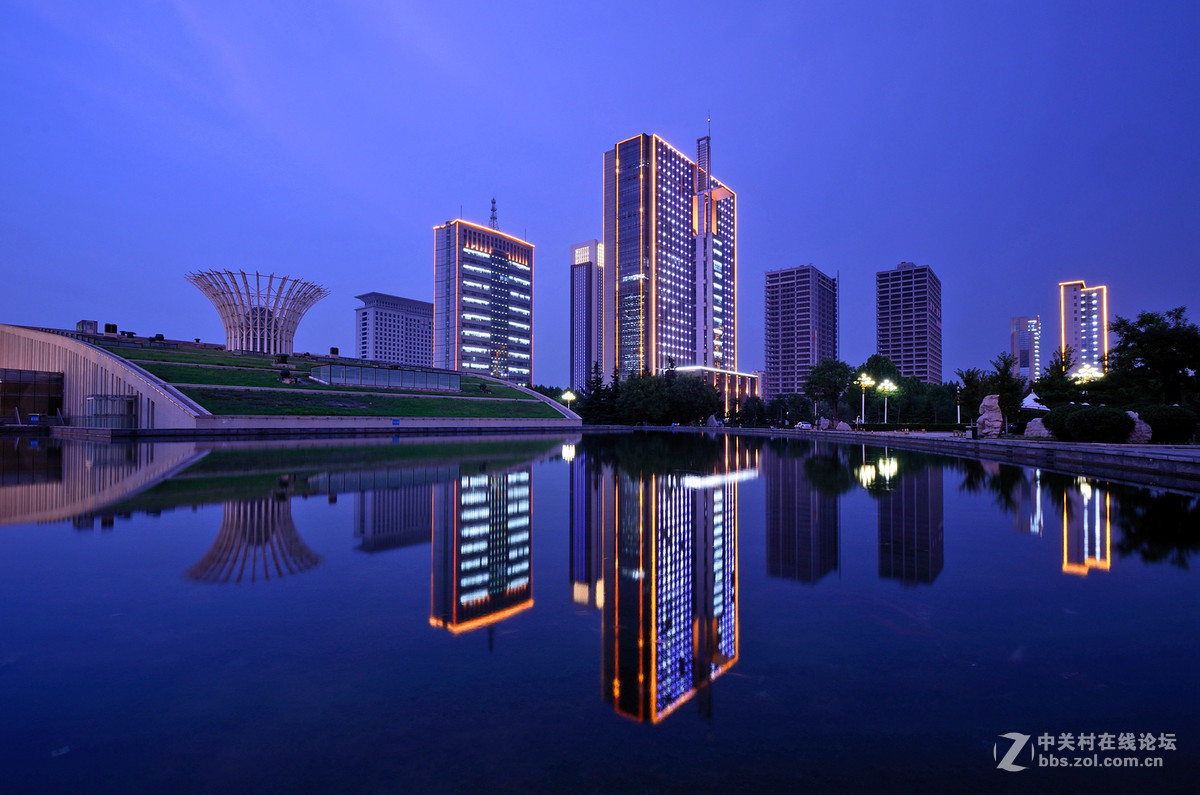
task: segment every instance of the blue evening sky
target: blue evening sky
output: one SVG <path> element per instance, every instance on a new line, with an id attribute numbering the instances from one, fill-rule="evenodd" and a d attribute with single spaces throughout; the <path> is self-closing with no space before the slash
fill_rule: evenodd
<path id="1" fill-rule="evenodd" d="M 131 3 L 0 0 L 0 258 L 0 322 L 70 328 L 83 317 L 144 333 L 224 341 L 218 314 L 183 274 L 209 268 L 272 272 L 313 280 L 332 289 L 299 326 L 296 350 L 351 349 L 354 295 L 374 290 L 432 301 L 433 226 L 460 215 L 485 224 L 494 193 L 502 229 L 535 243 L 535 381 L 561 385 L 567 381 L 568 246 L 601 235 L 602 152 L 640 132 L 657 133 L 688 154 L 712 115 L 714 173 L 740 195 L 739 367 L 745 371 L 763 366 L 762 297 L 765 270 L 810 263 L 842 279 L 840 357 L 856 365 L 874 351 L 874 272 L 907 261 L 931 265 L 943 282 L 944 379 L 1007 348 L 1010 316 L 1041 313 L 1046 354 L 1058 338 L 1056 282 L 1070 278 L 1108 284 L 1113 315 L 1187 305 L 1193 321 L 1200 315 L 1200 2 L 905 2 L 679 3 L 161 2 Z"/>

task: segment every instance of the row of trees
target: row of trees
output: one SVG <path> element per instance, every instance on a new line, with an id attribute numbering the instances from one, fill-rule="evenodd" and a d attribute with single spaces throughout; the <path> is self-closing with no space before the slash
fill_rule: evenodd
<path id="1" fill-rule="evenodd" d="M 888 420 L 905 424 L 975 422 L 984 396 L 997 393 L 1006 423 L 1022 418 L 1021 402 L 1033 390 L 1048 409 L 1075 402 L 1133 408 L 1148 404 L 1178 404 L 1200 411 L 1200 329 L 1186 319 L 1186 308 L 1180 307 L 1164 313 L 1143 312 L 1132 319 L 1117 317 L 1110 327 L 1118 340 L 1110 352 L 1106 376 L 1088 382 L 1071 376 L 1075 353 L 1069 348 L 1055 351 L 1043 373 L 1033 383 L 1015 374 L 1015 357 L 1006 351 L 995 356 L 986 368 L 956 369 L 957 382 L 927 384 L 913 377 L 902 377 L 896 365 L 885 356 L 874 354 L 856 368 L 836 359 L 825 359 L 810 371 L 803 394 L 777 395 L 768 402 L 754 396 L 745 400 L 726 419 L 735 424 L 788 426 L 826 416 L 835 421 L 857 417 L 865 403 L 863 422 L 883 422 L 885 396 L 876 388 L 862 389 L 855 380 L 864 373 L 878 385 L 888 379 L 898 388 L 886 397 Z M 722 396 L 698 376 L 678 374 L 672 361 L 664 375 L 641 374 L 619 381 L 616 372 L 606 384 L 597 363 L 574 407 L 589 424 L 640 424 L 703 423 L 711 416 L 722 419 Z"/>
<path id="2" fill-rule="evenodd" d="M 686 424 L 704 424 L 710 416 L 721 420 L 724 413 L 721 395 L 713 386 L 706 384 L 700 376 L 677 373 L 674 362 L 670 359 L 665 374 L 656 375 L 646 372 L 620 380 L 617 371 L 606 384 L 598 363 L 594 364 L 591 374 L 574 407 L 587 424 L 655 425 Z"/>

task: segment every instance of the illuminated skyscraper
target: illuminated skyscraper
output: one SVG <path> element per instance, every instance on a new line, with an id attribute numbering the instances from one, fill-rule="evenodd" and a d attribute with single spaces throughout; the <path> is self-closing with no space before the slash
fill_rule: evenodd
<path id="1" fill-rule="evenodd" d="M 876 352 L 890 359 L 905 377 L 915 377 L 926 383 L 941 383 L 942 373 L 941 283 L 928 265 L 920 266 L 905 261 L 893 269 L 876 272 L 877 299 Z"/>
<path id="2" fill-rule="evenodd" d="M 600 347 L 603 327 L 601 294 L 603 289 L 604 245 L 597 240 L 590 240 L 571 247 L 571 260 L 570 283 L 571 290 L 570 319 L 570 375 L 569 388 L 577 390 L 582 388 L 588 379 L 594 364 L 600 364 L 602 359 Z"/>
<path id="3" fill-rule="evenodd" d="M 1107 287 L 1102 285 L 1088 288 L 1083 280 L 1060 283 L 1060 350 L 1068 346 L 1074 351 L 1074 363 L 1070 372 L 1074 374 L 1084 367 L 1090 367 L 1102 373 L 1107 370 L 1108 342 L 1108 324 Z"/>
<path id="4" fill-rule="evenodd" d="M 519 383 L 530 383 L 532 379 L 532 290 L 534 246 L 524 240 L 459 219 L 435 228 L 435 281 L 433 367 L 488 375 Z"/>
<path id="5" fill-rule="evenodd" d="M 738 656 L 737 530 L 739 481 L 756 477 L 756 451 L 743 448 L 736 437 L 727 437 L 723 459 L 707 476 L 668 472 L 655 473 L 617 468 L 611 482 L 612 525 L 606 528 L 604 594 L 604 696 L 617 712 L 640 721 L 658 722 L 695 695 L 703 717 L 711 715 L 710 683 L 736 663 Z"/>
<path id="6" fill-rule="evenodd" d="M 504 473 L 463 475 L 458 480 L 433 486 L 433 521 L 431 607 L 430 624 L 458 633 L 489 625 L 532 606 L 530 522 L 531 518 L 530 469 L 526 468 Z"/>
<path id="7" fill-rule="evenodd" d="M 1030 317 L 1013 317 L 1010 322 L 1010 331 L 1011 353 L 1016 360 L 1014 374 L 1032 381 L 1041 375 L 1040 343 L 1041 327 L 1040 316 Z"/>
<path id="8" fill-rule="evenodd" d="M 433 303 L 374 292 L 356 296 L 365 305 L 355 308 L 355 325 L 356 357 L 360 359 L 425 367 L 432 367 L 433 317 Z"/>
<path id="9" fill-rule="evenodd" d="M 603 368 L 607 378 L 615 365 L 622 378 L 644 371 L 663 372 L 672 360 L 678 366 L 696 368 L 720 388 L 719 372 L 737 371 L 737 225 L 736 194 L 710 174 L 710 138 L 700 138 L 696 162 L 657 136 L 644 134 L 622 141 L 604 155 L 604 223 Z M 748 374 L 738 387 L 753 382 Z"/>
<path id="10" fill-rule="evenodd" d="M 810 370 L 824 358 L 837 358 L 837 297 L 838 283 L 811 265 L 766 272 L 765 303 L 765 346 L 766 382 L 763 386 L 763 397 L 768 399 L 776 395 L 802 392 Z"/>

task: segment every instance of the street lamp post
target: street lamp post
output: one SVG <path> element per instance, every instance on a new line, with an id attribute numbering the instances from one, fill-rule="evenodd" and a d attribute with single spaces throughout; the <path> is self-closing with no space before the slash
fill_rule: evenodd
<path id="1" fill-rule="evenodd" d="M 885 399 L 884 425 L 888 424 L 888 396 L 898 390 L 898 387 L 889 379 L 885 379 L 879 386 L 879 390 L 884 393 Z"/>
<path id="2" fill-rule="evenodd" d="M 865 418 L 865 393 L 867 388 L 875 385 L 875 380 L 863 371 L 854 382 L 862 387 L 862 393 L 859 420 L 860 424 Z"/>
<path id="3" fill-rule="evenodd" d="M 571 402 L 577 399 L 577 396 L 570 390 L 565 390 L 561 396 L 566 403 L 569 411 L 571 407 Z"/>

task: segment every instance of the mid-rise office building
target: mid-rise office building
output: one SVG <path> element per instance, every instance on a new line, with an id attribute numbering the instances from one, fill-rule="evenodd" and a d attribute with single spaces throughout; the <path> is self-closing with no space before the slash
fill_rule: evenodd
<path id="1" fill-rule="evenodd" d="M 903 377 L 914 377 L 926 383 L 940 383 L 942 374 L 941 282 L 930 267 L 904 262 L 892 269 L 876 273 L 877 305 L 876 329 L 878 354 L 885 356 L 895 364 Z"/>
<path id="2" fill-rule="evenodd" d="M 695 162 L 656 135 L 641 134 L 621 142 L 604 154 L 604 289 L 602 313 L 602 364 L 606 376 L 616 368 L 621 378 L 645 371 L 663 373 L 671 363 L 700 372 L 709 382 L 735 390 L 754 382 L 749 374 L 727 377 L 737 369 L 737 195 L 712 175 L 710 167 L 710 137 L 700 138 Z"/>
<path id="3" fill-rule="evenodd" d="M 767 399 L 780 394 L 801 393 L 810 370 L 823 359 L 837 357 L 837 281 L 810 265 L 766 272 L 764 325 L 766 377 L 762 396 Z"/>
<path id="4" fill-rule="evenodd" d="M 435 283 L 433 355 L 434 367 L 488 375 L 519 383 L 532 382 L 533 266 L 534 248 L 532 244 L 494 229 L 457 219 L 435 228 Z"/>
<path id="5" fill-rule="evenodd" d="M 578 390 L 583 387 L 590 376 L 594 364 L 600 364 L 602 357 L 600 346 L 603 332 L 601 295 L 603 290 L 604 244 L 597 240 L 590 240 L 571 247 L 570 296 L 570 375 L 569 388 Z"/>
<path id="6" fill-rule="evenodd" d="M 1013 373 L 1030 381 L 1037 379 L 1041 374 L 1040 342 L 1041 330 L 1040 316 L 1028 317 L 1012 317 L 1010 324 L 1010 350 L 1015 360 Z"/>
<path id="7" fill-rule="evenodd" d="M 364 305 L 355 309 L 355 323 L 356 357 L 360 359 L 397 364 L 431 367 L 433 358 L 433 303 L 374 292 L 356 296 Z"/>
<path id="8" fill-rule="evenodd" d="M 1083 280 L 1060 283 L 1060 350 L 1070 346 L 1073 352 L 1073 365 L 1070 371 L 1073 375 L 1086 367 L 1102 373 L 1107 370 L 1108 344 L 1108 324 L 1107 287 L 1102 285 L 1088 288 Z"/>

